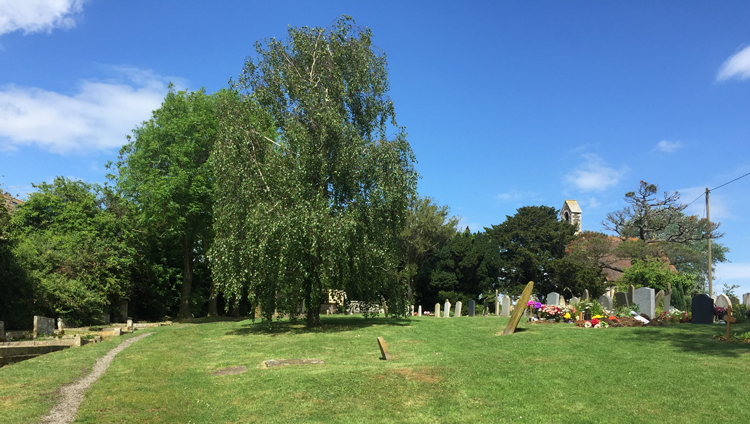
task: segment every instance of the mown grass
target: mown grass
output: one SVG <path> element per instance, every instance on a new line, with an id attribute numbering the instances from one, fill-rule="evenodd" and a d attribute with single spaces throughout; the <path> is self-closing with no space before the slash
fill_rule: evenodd
<path id="1" fill-rule="evenodd" d="M 514 336 L 496 336 L 508 320 L 503 318 L 416 318 L 409 321 L 338 317 L 322 318 L 325 327 L 310 330 L 284 321 L 271 333 L 263 325 L 249 321 L 208 322 L 182 327 L 164 327 L 120 353 L 103 377 L 89 390 L 75 422 L 95 423 L 158 422 L 378 423 L 525 422 L 603 423 L 706 422 L 735 421 L 750 418 L 747 377 L 750 373 L 750 344 L 722 343 L 710 338 L 724 329 L 715 325 L 693 326 L 688 324 L 656 328 L 581 329 L 568 325 L 525 325 Z M 0 382 L 9 381 L 9 373 L 33 381 L 34 365 L 47 364 L 54 355 L 0 369 Z M 321 358 L 326 364 L 263 369 L 263 360 L 286 358 Z M 19 389 L 47 400 L 45 392 L 55 390 L 49 381 L 42 389 L 2 388 L 0 400 Z M 217 369 L 244 364 L 248 372 L 238 375 L 212 376 Z M 375 339 L 382 335 L 388 343 L 393 360 L 383 362 Z M 40 417 L 42 408 L 12 403 L 12 408 L 27 409 L 19 418 Z M 67 374 L 66 378 L 54 377 L 56 383 L 75 376 L 67 364 L 61 369 L 48 368 L 42 373 Z M 62 353 L 88 357 L 94 352 L 86 347 Z M 736 332 L 750 331 L 750 323 L 732 326 Z"/>

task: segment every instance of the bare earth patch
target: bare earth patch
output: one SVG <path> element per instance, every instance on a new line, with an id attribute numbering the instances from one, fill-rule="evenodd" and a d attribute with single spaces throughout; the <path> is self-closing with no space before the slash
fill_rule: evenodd
<path id="1" fill-rule="evenodd" d="M 216 376 L 231 375 L 241 374 L 246 372 L 247 368 L 244 366 L 233 366 L 235 367 L 230 367 L 218 370 L 212 373 L 212 375 Z"/>
<path id="2" fill-rule="evenodd" d="M 319 364 L 324 364 L 323 360 L 313 359 L 273 359 L 264 361 L 265 368 L 270 368 L 276 366 L 298 365 Z"/>
<path id="3" fill-rule="evenodd" d="M 111 350 L 103 357 L 97 360 L 91 373 L 74 383 L 69 385 L 63 386 L 59 391 L 62 396 L 61 400 L 57 405 L 53 407 L 49 414 L 43 417 L 41 422 L 45 424 L 67 424 L 73 421 L 86 391 L 95 381 L 101 377 L 117 354 L 134 343 L 152 334 L 153 333 L 146 333 L 127 340 Z"/>

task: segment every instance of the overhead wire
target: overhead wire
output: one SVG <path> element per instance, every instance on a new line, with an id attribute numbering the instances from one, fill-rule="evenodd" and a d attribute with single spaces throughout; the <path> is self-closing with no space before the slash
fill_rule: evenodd
<path id="1" fill-rule="evenodd" d="M 711 192 L 725 186 L 738 180 L 745 177 L 750 175 L 750 172 L 749 172 L 745 174 L 732 180 L 722 184 L 712 189 L 707 190 Z M 702 193 L 692 201 L 685 206 L 689 206 L 698 200 L 705 196 L 706 193 Z"/>

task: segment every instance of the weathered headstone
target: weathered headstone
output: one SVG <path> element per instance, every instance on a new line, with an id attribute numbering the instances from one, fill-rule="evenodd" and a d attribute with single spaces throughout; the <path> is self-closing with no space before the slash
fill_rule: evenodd
<path id="1" fill-rule="evenodd" d="M 58 318 L 57 323 L 58 330 L 61 332 L 63 332 L 65 327 L 63 322 L 62 318 Z"/>
<path id="2" fill-rule="evenodd" d="M 606 310 L 610 311 L 613 309 L 613 305 L 612 300 L 607 294 L 601 296 L 598 300 L 599 304 Z"/>
<path id="3" fill-rule="evenodd" d="M 116 327 L 114 328 L 113 329 L 113 336 L 121 336 L 122 334 L 122 329 L 120 327 Z"/>
<path id="4" fill-rule="evenodd" d="M 0 342 L 4 342 L 5 340 L 5 326 L 3 321 L 0 321 Z"/>
<path id="5" fill-rule="evenodd" d="M 474 300 L 470 300 L 468 304 L 468 316 L 470 317 L 474 317 L 475 315 L 476 303 Z"/>
<path id="6" fill-rule="evenodd" d="M 665 291 L 661 290 L 655 294 L 655 306 L 658 306 L 661 301 L 662 301 L 665 295 Z M 666 309 L 665 309 L 665 310 L 669 311 Z"/>
<path id="7" fill-rule="evenodd" d="M 669 312 L 671 309 L 671 294 L 666 294 L 664 297 L 664 311 Z"/>
<path id="8" fill-rule="evenodd" d="M 714 316 L 714 302 L 712 298 L 706 294 L 700 294 L 692 298 L 691 307 L 692 316 L 691 321 L 692 324 L 712 324 Z"/>
<path id="9" fill-rule="evenodd" d="M 133 328 L 133 322 L 132 318 L 128 317 L 127 320 L 127 328 L 130 330 L 134 329 Z"/>
<path id="10" fill-rule="evenodd" d="M 614 305 L 615 309 L 616 308 L 624 306 L 629 307 L 630 305 L 627 296 L 628 295 L 624 292 L 615 292 Z"/>
<path id="11" fill-rule="evenodd" d="M 730 300 L 732 306 L 738 305 L 740 302 L 738 298 L 734 296 L 729 296 L 729 300 Z"/>
<path id="12" fill-rule="evenodd" d="M 451 302 L 447 301 L 447 299 L 444 305 L 444 318 L 450 317 Z"/>
<path id="13" fill-rule="evenodd" d="M 462 303 L 461 301 L 457 301 L 457 302 L 455 305 L 455 310 L 454 317 L 460 317 L 462 312 L 461 310 L 462 308 Z"/>
<path id="14" fill-rule="evenodd" d="M 517 302 L 513 313 L 507 325 L 501 335 L 508 335 L 514 333 L 524 311 L 533 290 L 534 283 L 533 281 L 528 283 L 521 296 Z"/>
<path id="15" fill-rule="evenodd" d="M 498 316 L 500 315 L 500 307 L 499 290 L 496 289 L 495 296 L 495 315 Z"/>
<path id="16" fill-rule="evenodd" d="M 635 289 L 633 285 L 631 283 L 628 288 L 627 293 L 628 305 L 633 305 L 634 303 L 634 293 Z"/>
<path id="17" fill-rule="evenodd" d="M 570 303 L 572 304 L 576 304 L 580 303 L 580 299 L 577 297 L 572 297 Z"/>
<path id="18" fill-rule="evenodd" d="M 382 359 L 385 360 L 390 360 L 391 358 L 388 350 L 387 345 L 383 338 L 384 337 L 378 337 L 377 339 L 380 350 L 382 355 Z"/>
<path id="19" fill-rule="evenodd" d="M 422 307 L 420 304 L 418 307 L 418 316 L 421 317 L 422 315 Z"/>
<path id="20" fill-rule="evenodd" d="M 747 294 L 743 294 L 743 304 L 746 306 L 750 307 L 750 293 L 745 293 Z"/>
<path id="21" fill-rule="evenodd" d="M 560 296 L 557 292 L 552 292 L 547 295 L 546 302 L 547 305 L 558 306 L 560 302 Z"/>
<path id="22" fill-rule="evenodd" d="M 565 307 L 567 306 L 565 298 L 562 296 L 560 296 L 560 297 L 559 305 L 557 305 L 561 307 Z"/>
<path id="23" fill-rule="evenodd" d="M 436 302 L 434 311 L 435 317 L 440 317 L 440 304 Z"/>
<path id="24" fill-rule="evenodd" d="M 502 316 L 505 317 L 509 317 L 510 313 L 511 301 L 509 296 L 505 295 L 502 300 Z"/>
<path id="25" fill-rule="evenodd" d="M 721 307 L 726 309 L 727 307 L 731 305 L 730 299 L 723 293 L 716 297 L 715 303 L 715 307 Z"/>
<path id="26" fill-rule="evenodd" d="M 33 316 L 33 337 L 35 338 L 40 335 L 46 335 L 53 334 L 55 327 L 55 319 L 41 316 Z"/>
<path id="27" fill-rule="evenodd" d="M 585 289 L 583 295 L 583 299 L 585 300 L 589 300 L 590 298 L 589 294 L 588 289 Z"/>
<path id="28" fill-rule="evenodd" d="M 639 305 L 640 311 L 641 313 L 646 314 L 649 318 L 647 319 L 653 319 L 655 311 L 655 298 L 654 289 L 646 287 L 642 287 L 635 290 L 633 297 L 634 304 Z"/>

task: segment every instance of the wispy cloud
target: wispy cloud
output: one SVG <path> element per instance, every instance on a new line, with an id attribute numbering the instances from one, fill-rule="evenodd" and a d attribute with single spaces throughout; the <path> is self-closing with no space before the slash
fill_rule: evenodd
<path id="1" fill-rule="evenodd" d="M 150 117 L 151 111 L 159 107 L 167 91 L 168 80 L 150 71 L 132 68 L 120 67 L 115 69 L 118 78 L 106 81 L 83 81 L 77 94 L 67 95 L 32 87 L 23 87 L 12 85 L 0 87 L 0 150 L 14 149 L 24 145 L 36 145 L 51 152 L 64 153 L 73 151 L 104 150 L 121 146 L 126 142 L 125 137 L 139 124 Z"/>
<path id="2" fill-rule="evenodd" d="M 22 30 L 26 34 L 38 32 L 50 32 L 56 28 L 73 28 L 76 24 L 74 16 L 82 11 L 85 0 L 0 0 L 0 35 L 18 30 Z"/>
<path id="3" fill-rule="evenodd" d="M 620 169 L 616 169 L 607 165 L 606 163 L 599 155 L 591 153 L 582 154 L 583 162 L 574 169 L 566 178 L 567 181 L 583 191 L 603 191 L 612 186 L 617 185 L 628 171 L 628 167 L 623 165 Z"/>
<path id="4" fill-rule="evenodd" d="M 722 81 L 734 78 L 742 80 L 746 79 L 750 79 L 750 45 L 729 58 L 720 68 L 716 78 L 718 81 Z"/>
<path id="5" fill-rule="evenodd" d="M 717 278 L 725 280 L 748 280 L 750 283 L 750 262 L 746 263 L 721 263 L 717 264 Z"/>
<path id="6" fill-rule="evenodd" d="M 676 142 L 664 140 L 658 142 L 656 146 L 657 149 L 663 152 L 668 153 L 672 153 L 674 152 L 683 146 L 681 142 Z"/>
<path id="7" fill-rule="evenodd" d="M 685 209 L 685 213 L 692 215 L 696 215 L 702 218 L 706 216 L 705 192 L 705 187 L 690 187 L 677 190 L 680 194 L 680 202 L 685 203 L 693 202 Z M 710 195 L 710 213 L 712 222 L 716 222 L 733 217 L 731 213 L 725 197 L 720 194 L 712 193 Z"/>
<path id="8" fill-rule="evenodd" d="M 513 189 L 507 192 L 503 193 L 497 195 L 496 198 L 505 201 L 513 202 L 522 201 L 535 201 L 539 200 L 539 196 L 535 192 L 525 191 Z"/>
<path id="9" fill-rule="evenodd" d="M 589 208 L 594 209 L 596 209 L 600 207 L 601 205 L 599 201 L 596 198 L 592 197 L 587 202 Z"/>

